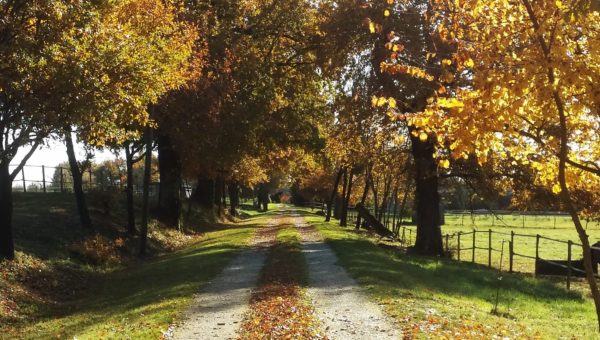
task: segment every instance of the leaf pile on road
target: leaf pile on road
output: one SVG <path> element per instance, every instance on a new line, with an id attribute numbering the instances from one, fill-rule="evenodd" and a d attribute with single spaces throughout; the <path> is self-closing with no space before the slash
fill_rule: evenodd
<path id="1" fill-rule="evenodd" d="M 246 318 L 242 327 L 240 339 L 328 339 L 319 329 L 319 324 L 314 315 L 314 311 L 301 286 L 305 284 L 307 275 L 305 262 L 297 243 L 284 242 L 273 246 L 261 275 L 258 288 L 254 291 L 251 300 L 250 313 Z"/>

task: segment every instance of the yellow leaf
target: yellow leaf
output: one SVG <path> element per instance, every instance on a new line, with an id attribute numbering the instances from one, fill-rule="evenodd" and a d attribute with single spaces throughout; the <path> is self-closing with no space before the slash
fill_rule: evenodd
<path id="1" fill-rule="evenodd" d="M 420 142 L 421 141 L 423 142 L 427 141 L 428 137 L 428 136 L 425 132 L 421 132 L 419 135 Z"/>
<path id="2" fill-rule="evenodd" d="M 449 168 L 450 164 L 449 160 L 445 159 L 444 159 L 440 161 L 439 164 L 440 167 L 445 169 Z"/>
<path id="3" fill-rule="evenodd" d="M 557 183 L 552 186 L 552 192 L 555 194 L 559 194 L 562 190 L 559 184 Z"/>
<path id="4" fill-rule="evenodd" d="M 388 100 L 389 107 L 391 108 L 395 108 L 397 104 L 395 99 L 391 97 Z"/>
<path id="5" fill-rule="evenodd" d="M 387 102 L 386 98 L 382 97 L 380 97 L 377 102 L 377 106 L 379 107 L 383 106 Z"/>
<path id="6" fill-rule="evenodd" d="M 465 66 L 471 68 L 474 66 L 474 61 L 470 58 L 468 59 L 464 62 L 464 64 Z"/>
<path id="7" fill-rule="evenodd" d="M 373 22 L 369 22 L 369 29 L 371 33 L 375 33 L 376 32 L 376 28 L 374 23 Z"/>
<path id="8" fill-rule="evenodd" d="M 390 15 L 390 11 L 386 9 L 384 12 L 384 16 L 387 17 Z"/>

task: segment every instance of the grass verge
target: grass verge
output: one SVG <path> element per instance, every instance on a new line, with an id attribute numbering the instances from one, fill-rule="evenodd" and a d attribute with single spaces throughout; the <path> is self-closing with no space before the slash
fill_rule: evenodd
<path id="1" fill-rule="evenodd" d="M 160 338 L 162 334 L 190 302 L 193 295 L 198 289 L 221 271 L 237 252 L 245 247 L 256 226 L 266 223 L 267 215 L 259 215 L 236 225 L 216 227 L 204 234 L 199 241 L 184 249 L 158 257 L 146 262 L 141 262 L 127 268 L 98 275 L 82 296 L 74 300 L 37 310 L 28 322 L 12 327 L 3 327 L 0 338 L 47 339 L 51 338 L 106 339 L 114 338 L 139 339 Z"/>
<path id="2" fill-rule="evenodd" d="M 365 286 L 372 297 L 385 307 L 388 313 L 401 323 L 407 337 L 489 338 L 495 336 L 517 338 L 598 338 L 594 308 L 590 299 L 579 293 L 565 290 L 562 285 L 524 275 L 512 275 L 488 269 L 479 265 L 448 260 L 406 255 L 383 249 L 373 240 L 332 223 L 323 223 L 323 217 L 306 212 L 306 221 L 315 226 L 337 254 L 340 262 L 361 285 Z M 491 313 L 498 291 L 499 295 L 498 316 Z"/>

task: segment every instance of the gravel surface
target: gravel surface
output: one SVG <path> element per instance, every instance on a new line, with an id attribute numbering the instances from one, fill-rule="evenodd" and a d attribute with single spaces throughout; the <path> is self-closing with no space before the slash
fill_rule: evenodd
<path id="1" fill-rule="evenodd" d="M 181 323 L 172 327 L 164 336 L 165 338 L 186 340 L 195 339 L 234 339 L 238 337 L 237 333 L 241 326 L 244 317 L 248 310 L 250 297 L 253 289 L 256 288 L 258 278 L 265 261 L 268 249 L 275 242 L 279 223 L 277 217 L 270 221 L 268 226 L 258 229 L 251 242 L 253 248 L 240 254 L 194 298 L 193 302 L 185 313 Z"/>
<path id="2" fill-rule="evenodd" d="M 403 336 L 397 324 L 389 317 L 385 315 L 380 306 L 370 301 L 355 280 L 351 278 L 343 268 L 337 264 L 337 257 L 329 246 L 323 242 L 316 230 L 306 224 L 301 216 L 296 215 L 295 223 L 303 239 L 302 249 L 307 261 L 309 273 L 309 283 L 308 294 L 314 303 L 316 312 L 322 323 L 326 333 L 330 339 L 399 339 Z"/>

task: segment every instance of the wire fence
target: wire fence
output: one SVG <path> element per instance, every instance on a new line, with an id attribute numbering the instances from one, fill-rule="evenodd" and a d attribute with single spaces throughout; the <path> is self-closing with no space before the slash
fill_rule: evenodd
<path id="1" fill-rule="evenodd" d="M 475 229 L 468 231 L 458 231 L 442 234 L 442 243 L 444 251 L 449 257 L 459 261 L 475 263 L 510 272 L 531 273 L 542 275 L 560 275 L 565 277 L 567 290 L 571 288 L 573 277 L 580 277 L 585 275 L 583 264 L 583 247 L 581 243 L 572 240 L 549 237 L 539 234 L 530 234 L 507 229 L 496 230 L 490 229 L 485 230 Z M 414 246 L 416 239 L 416 226 L 409 224 L 409 218 L 402 216 L 398 211 L 394 212 L 385 211 L 379 213 L 381 223 L 396 235 L 396 239 L 403 248 Z M 521 214 L 533 220 L 538 215 L 544 217 L 568 217 L 563 213 L 554 213 L 526 212 Z M 348 208 L 348 225 L 354 225 L 358 215 L 354 208 Z M 591 246 L 595 261 L 600 259 L 600 242 Z M 522 217 L 514 212 L 499 212 L 506 215 Z M 313 204 L 316 208 L 325 209 L 323 204 Z M 374 208 L 370 206 L 369 210 L 372 215 L 376 216 Z M 510 227 L 510 225 L 502 224 L 495 227 Z M 554 229 L 554 226 L 546 227 L 536 226 L 542 228 Z M 600 277 L 595 271 L 596 278 Z M 448 212 L 453 215 L 457 212 Z M 517 230 L 523 229 L 522 225 Z"/>

